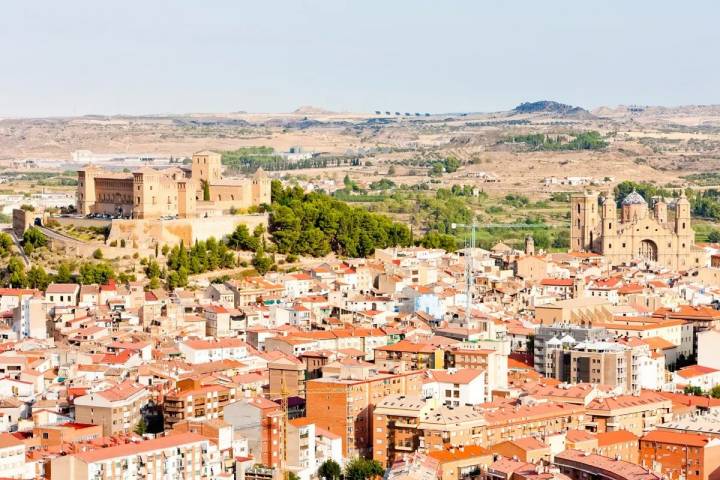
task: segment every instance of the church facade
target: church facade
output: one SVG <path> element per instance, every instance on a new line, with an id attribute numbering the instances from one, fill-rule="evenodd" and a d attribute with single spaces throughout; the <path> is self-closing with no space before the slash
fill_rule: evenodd
<path id="1" fill-rule="evenodd" d="M 192 218 L 203 212 L 236 209 L 245 209 L 265 203 L 271 204 L 271 183 L 269 177 L 260 169 L 250 178 L 222 178 L 221 154 L 209 151 L 204 151 L 193 154 L 191 168 L 170 167 L 162 170 L 146 167 L 128 173 L 110 172 L 90 164 L 78 172 L 78 184 L 76 196 L 76 207 L 79 214 L 100 214 L 138 219 L 156 219 L 164 217 Z"/>
<path id="2" fill-rule="evenodd" d="M 706 260 L 704 251 L 695 245 L 695 233 L 691 225 L 690 204 L 684 194 L 669 205 L 662 199 L 656 200 L 651 208 L 643 197 L 636 192 L 632 192 L 623 199 L 619 216 L 615 200 L 609 195 L 603 199 L 597 192 L 584 192 L 571 195 L 571 210 L 570 247 L 571 251 L 581 251 L 602 254 L 614 264 L 618 264 L 638 260 L 662 265 L 680 271 L 705 265 Z M 672 214 L 672 221 L 669 216 L 669 206 Z"/>

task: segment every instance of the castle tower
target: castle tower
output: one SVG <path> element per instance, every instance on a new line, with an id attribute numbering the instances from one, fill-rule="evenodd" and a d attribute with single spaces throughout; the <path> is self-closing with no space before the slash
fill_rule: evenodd
<path id="1" fill-rule="evenodd" d="M 532 235 L 527 235 L 525 238 L 525 254 L 530 256 L 535 254 L 534 237 L 533 239 Z"/>
<path id="2" fill-rule="evenodd" d="M 253 175 L 252 180 L 252 205 L 269 204 L 271 203 L 271 180 L 265 171 L 260 166 Z"/>
<path id="3" fill-rule="evenodd" d="M 675 231 L 678 243 L 677 248 L 678 256 L 677 269 L 683 269 L 691 264 L 690 254 L 691 250 L 694 244 L 695 233 L 691 226 L 691 220 L 690 203 L 683 192 L 680 198 L 676 201 L 675 208 Z"/>
<path id="4" fill-rule="evenodd" d="M 222 176 L 222 167 L 221 156 L 219 153 L 211 151 L 203 151 L 193 154 L 192 161 L 192 178 L 195 183 L 198 190 L 202 188 L 203 181 L 213 184 L 218 182 Z"/>
<path id="5" fill-rule="evenodd" d="M 598 192 L 586 192 L 586 193 L 571 194 L 571 210 L 570 247 L 571 251 L 592 251 L 600 221 L 599 217 L 598 196 Z"/>
<path id="6" fill-rule="evenodd" d="M 76 209 L 79 214 L 86 215 L 93 213 L 93 208 L 96 202 L 95 178 L 100 174 L 100 170 L 96 167 L 92 165 L 86 165 L 83 169 L 78 171 L 78 182 L 76 202 Z"/>

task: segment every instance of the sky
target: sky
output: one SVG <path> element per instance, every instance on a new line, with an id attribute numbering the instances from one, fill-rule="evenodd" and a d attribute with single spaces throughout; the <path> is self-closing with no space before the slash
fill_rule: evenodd
<path id="1" fill-rule="evenodd" d="M 509 110 L 520 102 L 548 99 L 590 108 L 627 104 L 653 105 L 720 104 L 720 63 L 718 59 L 720 2 L 714 1 L 454 0 L 258 1 L 230 0 L 126 0 L 115 2 L 92 0 L 4 1 L 0 7 L 0 117 L 211 112 L 288 112 L 306 104 L 337 111 L 368 112 L 376 110 L 443 113 Z"/>

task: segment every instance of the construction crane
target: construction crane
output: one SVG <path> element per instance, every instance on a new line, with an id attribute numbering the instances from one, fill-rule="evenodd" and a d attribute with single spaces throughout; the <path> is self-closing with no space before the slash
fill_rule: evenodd
<path id="1" fill-rule="evenodd" d="M 471 311 L 472 301 L 471 297 L 474 273 L 473 257 L 476 241 L 476 231 L 477 225 L 475 221 L 471 225 L 464 224 L 452 223 L 451 228 L 455 231 L 458 227 L 463 228 L 470 228 L 470 237 L 465 236 L 464 240 L 465 256 L 465 293 L 466 297 L 465 316 L 465 321 L 466 327 L 469 325 L 471 317 Z"/>

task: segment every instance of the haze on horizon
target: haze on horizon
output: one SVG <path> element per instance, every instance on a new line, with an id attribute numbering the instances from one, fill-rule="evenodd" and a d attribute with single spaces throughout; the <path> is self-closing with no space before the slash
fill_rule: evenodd
<path id="1" fill-rule="evenodd" d="M 489 2 L 411 0 L 242 2 L 227 0 L 208 2 L 131 0 L 119 3 L 71 0 L 6 3 L 0 9 L 0 39 L 3 49 L 0 83 L 0 117 L 245 111 L 256 112 L 286 112 L 307 104 L 338 111 L 394 110 L 416 112 L 495 111 L 508 109 L 524 101 L 550 99 L 588 108 L 617 104 L 675 105 L 720 103 L 720 70 L 714 49 L 720 42 L 720 31 L 716 25 L 720 10 L 718 2 L 620 1 L 581 3 L 574 1 L 545 1 Z"/>

